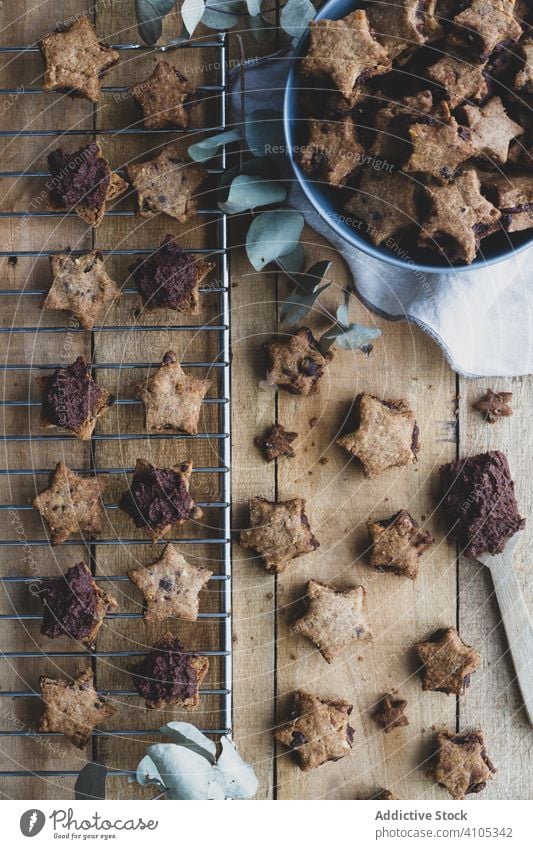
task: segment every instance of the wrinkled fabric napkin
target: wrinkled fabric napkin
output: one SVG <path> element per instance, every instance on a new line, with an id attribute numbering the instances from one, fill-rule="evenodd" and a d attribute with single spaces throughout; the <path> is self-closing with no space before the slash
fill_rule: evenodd
<path id="1" fill-rule="evenodd" d="M 336 234 L 311 206 L 294 179 L 289 190 L 288 204 L 302 213 L 307 223 L 337 249 L 348 265 L 352 275 L 354 292 L 367 307 L 389 320 L 404 320 L 419 326 L 440 345 L 451 367 L 465 377 L 513 376 L 525 375 L 533 372 L 533 249 L 524 251 L 498 264 L 460 273 L 450 271 L 434 274 L 400 269 L 375 259 L 354 248 Z M 245 63 L 243 72 L 234 68 L 231 75 L 231 125 L 236 125 L 257 109 L 273 109 L 281 112 L 285 80 L 289 66 L 287 53 Z M 244 97 L 240 91 L 244 79 Z"/>

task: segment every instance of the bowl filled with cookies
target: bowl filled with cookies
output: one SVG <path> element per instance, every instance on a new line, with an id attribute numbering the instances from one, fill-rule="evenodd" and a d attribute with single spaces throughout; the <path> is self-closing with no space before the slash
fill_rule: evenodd
<path id="1" fill-rule="evenodd" d="M 533 243 L 533 15 L 523 0 L 368 0 L 329 0 L 318 12 L 296 48 L 290 62 L 284 101 L 284 125 L 286 146 L 297 179 L 307 199 L 334 231 L 352 246 L 396 266 L 439 272 L 449 268 L 459 271 L 499 262 Z"/>

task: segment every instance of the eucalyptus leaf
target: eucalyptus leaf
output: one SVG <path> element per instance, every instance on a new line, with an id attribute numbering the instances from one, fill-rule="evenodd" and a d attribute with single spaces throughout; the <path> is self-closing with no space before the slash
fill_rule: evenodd
<path id="1" fill-rule="evenodd" d="M 280 314 L 280 319 L 283 324 L 296 324 L 304 320 L 318 298 L 323 292 L 329 288 L 330 283 L 326 283 L 325 285 L 308 294 L 302 295 L 294 293 L 286 298 L 282 304 Z"/>
<path id="2" fill-rule="evenodd" d="M 216 770 L 222 778 L 219 782 L 224 790 L 224 799 L 251 799 L 258 790 L 258 781 L 252 766 L 245 762 L 239 754 L 234 744 L 227 736 L 222 736 L 221 741 L 222 752 L 216 763 Z"/>
<path id="3" fill-rule="evenodd" d="M 259 176 L 238 175 L 231 184 L 227 200 L 217 204 L 221 210 L 229 214 L 239 213 L 247 210 L 282 202 L 286 199 L 286 191 L 282 185 Z"/>
<path id="4" fill-rule="evenodd" d="M 210 29 L 219 30 L 227 30 L 239 23 L 242 14 L 246 7 L 242 0 L 207 0 L 205 10 L 202 17 L 202 23 Z"/>
<path id="5" fill-rule="evenodd" d="M 257 44 L 262 44 L 266 42 L 270 36 L 275 26 L 272 22 L 266 21 L 262 14 L 259 14 L 254 16 L 248 15 L 244 17 L 244 23 L 248 30 L 251 34 Z"/>
<path id="6" fill-rule="evenodd" d="M 364 349 L 373 340 L 377 338 L 381 335 L 381 331 L 376 328 L 369 328 L 355 323 L 351 323 L 345 328 L 335 326 L 326 332 L 320 339 L 320 349 L 324 354 L 334 344 L 343 349 L 347 350 Z"/>
<path id="7" fill-rule="evenodd" d="M 349 314 L 348 305 L 344 304 L 339 305 L 336 312 L 336 318 L 339 325 L 343 328 L 347 328 L 349 324 Z"/>
<path id="8" fill-rule="evenodd" d="M 262 0 L 245 0 L 246 5 L 249 16 L 256 16 L 260 14 L 261 10 L 261 6 Z"/>
<path id="9" fill-rule="evenodd" d="M 279 177 L 278 172 L 271 158 L 267 157 L 257 157 L 246 160 L 241 166 L 236 165 L 225 170 L 220 176 L 218 186 L 219 189 L 227 188 L 231 183 L 235 177 L 241 174 L 274 178 Z"/>
<path id="10" fill-rule="evenodd" d="M 149 45 L 154 45 L 160 37 L 162 32 L 162 23 L 163 19 L 171 10 L 174 7 L 176 0 L 135 0 L 136 13 L 139 35 L 144 42 Z"/>
<path id="11" fill-rule="evenodd" d="M 239 130 L 233 129 L 215 135 L 189 146 L 188 151 L 189 157 L 194 161 L 199 162 L 203 162 L 208 160 L 216 155 L 220 146 L 239 140 L 241 137 Z"/>
<path id="12" fill-rule="evenodd" d="M 75 784 L 75 800 L 102 800 L 106 798 L 106 780 L 108 772 L 107 767 L 98 762 L 90 762 L 81 770 Z"/>
<path id="13" fill-rule="evenodd" d="M 292 273 L 291 278 L 294 282 L 299 290 L 305 294 L 310 294 L 318 287 L 331 268 L 332 262 L 327 260 L 314 263 L 307 271 L 303 272 Z"/>
<path id="14" fill-rule="evenodd" d="M 158 743 L 148 747 L 147 754 L 149 760 L 145 766 L 145 784 L 154 783 L 167 789 L 170 799 L 179 800 L 206 799 L 211 788 L 213 765 L 208 759 L 185 747 L 170 743 Z M 155 767 L 155 771 L 150 765 L 150 761 Z M 138 772 L 145 759 L 139 765 Z"/>
<path id="15" fill-rule="evenodd" d="M 214 764 L 216 756 L 216 744 L 196 727 L 190 723 L 174 721 L 168 723 L 160 728 L 161 732 L 175 743 L 184 746 L 209 760 Z"/>
<path id="16" fill-rule="evenodd" d="M 205 7 L 204 0 L 183 0 L 181 8 L 181 17 L 189 35 L 193 34 L 203 15 Z"/>
<path id="17" fill-rule="evenodd" d="M 150 784 L 155 784 L 164 790 L 164 784 L 156 765 L 149 755 L 145 755 L 138 764 L 136 771 L 136 781 L 142 786 L 146 786 Z M 131 783 L 134 779 L 130 779 Z"/>
<path id="18" fill-rule="evenodd" d="M 284 139 L 281 112 L 274 110 L 266 109 L 252 111 L 247 117 L 245 129 L 246 140 L 251 153 L 255 156 L 269 156 L 277 153 L 279 155 L 284 148 Z"/>
<path id="19" fill-rule="evenodd" d="M 303 247 L 298 243 L 290 253 L 277 260 L 278 265 L 282 271 L 292 277 L 293 275 L 301 272 L 304 265 L 304 261 L 305 257 Z"/>
<path id="20" fill-rule="evenodd" d="M 315 16 L 316 10 L 311 0 L 287 0 L 287 2 L 281 11 L 280 18 L 280 25 L 283 30 L 290 35 L 296 38 L 300 38 L 308 27 L 309 23 Z"/>
<path id="21" fill-rule="evenodd" d="M 296 250 L 305 220 L 301 214 L 293 210 L 281 209 L 281 210 L 264 212 L 257 216 L 252 222 L 246 236 L 246 251 L 249 260 L 256 271 L 260 271 L 271 262 L 280 258 L 289 256 Z"/>

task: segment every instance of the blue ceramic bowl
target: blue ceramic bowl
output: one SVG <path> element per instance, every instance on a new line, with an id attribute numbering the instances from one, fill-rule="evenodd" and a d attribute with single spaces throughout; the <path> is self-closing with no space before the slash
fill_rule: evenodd
<path id="1" fill-rule="evenodd" d="M 357 231 L 342 219 L 342 209 L 347 197 L 346 191 L 332 188 L 312 180 L 298 165 L 294 152 L 305 140 L 305 129 L 306 119 L 299 106 L 299 87 L 306 88 L 306 82 L 299 79 L 298 70 L 299 59 L 307 53 L 309 37 L 308 30 L 299 42 L 290 61 L 284 97 L 283 117 L 285 140 L 290 161 L 298 182 L 309 202 L 330 227 L 350 245 L 361 250 L 371 256 L 403 269 L 409 268 L 429 273 L 439 273 L 452 267 L 456 271 L 461 272 L 498 263 L 523 250 L 533 243 L 533 230 L 509 234 L 500 231 L 483 240 L 476 259 L 469 265 L 458 263 L 450 264 L 436 252 L 413 248 L 408 250 L 409 257 L 405 258 L 396 255 L 384 246 L 376 246 L 362 233 Z M 360 5 L 356 0 L 328 0 L 316 14 L 315 21 L 324 18 L 337 20 L 346 16 Z"/>

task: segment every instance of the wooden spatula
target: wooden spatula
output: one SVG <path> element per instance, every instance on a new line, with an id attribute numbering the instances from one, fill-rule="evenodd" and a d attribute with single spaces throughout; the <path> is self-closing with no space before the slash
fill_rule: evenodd
<path id="1" fill-rule="evenodd" d="M 513 568 L 513 556 L 520 534 L 516 534 L 507 543 L 503 552 L 496 555 L 483 554 L 478 557 L 479 561 L 489 568 L 493 580 L 494 588 L 514 665 L 517 680 L 522 694 L 524 705 L 530 724 L 533 725 L 533 623 L 520 586 Z"/>

